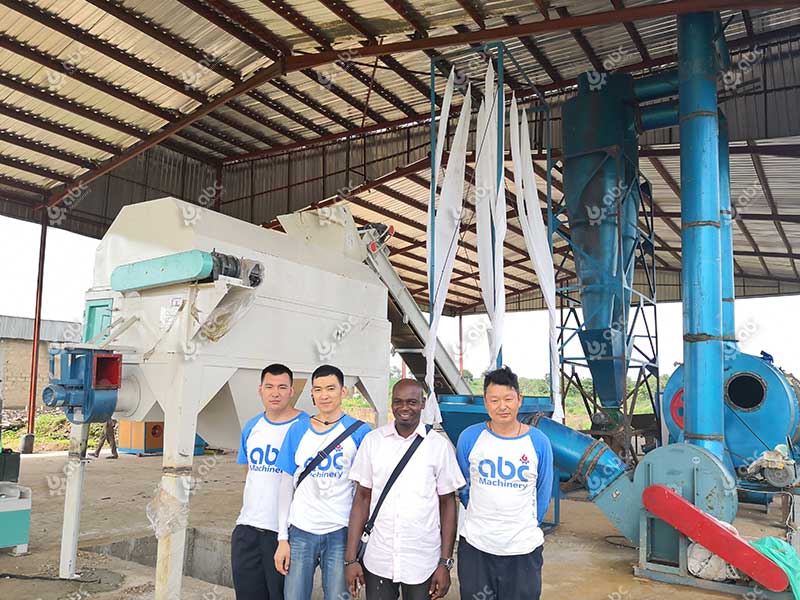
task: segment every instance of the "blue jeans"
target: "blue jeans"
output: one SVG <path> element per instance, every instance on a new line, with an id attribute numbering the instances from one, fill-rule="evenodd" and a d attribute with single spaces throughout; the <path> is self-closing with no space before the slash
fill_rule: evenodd
<path id="1" fill-rule="evenodd" d="M 348 597 L 344 570 L 345 550 L 347 538 L 347 527 L 322 535 L 316 535 L 291 526 L 289 530 L 290 558 L 289 572 L 285 580 L 284 595 L 286 600 L 311 600 L 315 570 L 318 564 L 321 566 L 324 600 L 343 600 Z"/>

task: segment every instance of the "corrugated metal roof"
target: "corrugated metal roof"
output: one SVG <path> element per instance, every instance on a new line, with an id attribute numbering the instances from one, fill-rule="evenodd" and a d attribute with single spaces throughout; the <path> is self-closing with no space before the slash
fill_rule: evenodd
<path id="1" fill-rule="evenodd" d="M 168 140 L 88 186 L 61 226 L 99 237 L 123 205 L 167 194 L 196 201 L 214 182 L 221 159 L 307 141 L 377 123 L 428 114 L 431 56 L 452 64 L 480 90 L 487 57 L 464 46 L 398 55 L 391 60 L 352 59 L 347 51 L 366 42 L 364 29 L 384 43 L 405 40 L 420 27 L 433 37 L 480 26 L 456 0 L 404 0 L 412 15 L 400 15 L 385 2 L 346 0 L 348 24 L 323 0 L 236 0 L 160 2 L 156 0 L 34 0 L 0 6 L 0 213 L 38 221 L 31 202 L 136 144 L 266 66 L 286 46 L 295 54 L 317 52 L 329 42 L 355 72 L 332 65 L 285 74 L 203 117 Z M 426 156 L 430 129 L 423 123 L 392 131 L 378 132 L 223 169 L 222 211 L 256 223 L 323 201 Z M 743 143 L 800 144 L 800 78 L 800 8 L 748 10 L 755 36 L 788 27 L 790 40 L 760 43 L 758 62 L 749 65 L 746 45 L 739 43 L 732 57 L 741 70 L 741 86 L 723 92 L 722 106 L 728 117 L 732 139 Z M 560 104 L 574 92 L 566 82 L 599 61 L 611 70 L 640 63 L 646 54 L 665 67 L 676 50 L 676 23 L 673 16 L 636 21 L 635 26 L 646 50 L 642 52 L 622 23 L 581 29 L 591 50 L 583 49 L 569 30 L 504 42 L 515 60 L 506 60 L 507 77 L 525 87 L 526 77 L 550 91 L 553 148 L 561 147 Z M 800 246 L 800 206 L 793 200 L 798 184 L 792 158 L 764 156 L 759 160 L 775 205 L 771 207 L 752 157 L 735 154 L 731 162 L 732 197 L 752 219 L 739 222 L 733 234 L 738 266 L 751 277 L 792 278 L 797 274 L 788 256 Z M 415 176 L 395 180 L 352 199 L 353 212 L 361 219 L 387 221 L 400 214 L 393 248 L 402 249 L 423 237 L 430 173 L 423 170 Z M 669 155 L 640 161 L 642 172 L 652 183 L 659 212 L 674 216 L 655 219 L 663 267 L 678 268 L 680 202 L 675 187 L 680 183 L 679 158 Z M 504 26 L 509 18 L 521 23 L 540 22 L 544 17 L 533 3 L 514 0 L 472 2 L 488 28 Z M 507 243 L 508 277 L 509 289 L 523 289 L 534 280 L 512 215 Z M 608 0 L 563 0 L 551 5 L 548 18 L 610 11 Z M 474 253 L 465 245 L 458 254 L 460 299 L 476 294 L 473 272 Z M 416 245 L 396 261 L 412 281 L 424 280 L 424 248 Z M 667 151 L 679 140 L 676 127 L 642 135 L 642 146 Z M 740 12 L 722 11 L 728 42 L 744 39 L 748 32 Z M 472 191 L 466 190 L 463 243 L 474 245 Z M 625 0 L 628 7 L 654 4 L 654 0 Z M 441 95 L 446 77 L 439 71 L 434 84 Z M 542 148 L 541 131 L 534 126 L 534 144 Z M 773 221 L 773 210 L 786 217 L 778 226 Z M 645 63 L 633 71 L 646 74 L 653 64 Z M 750 237 L 759 251 L 771 254 L 760 261 Z M 788 248 L 779 233 L 780 226 L 789 238 Z M 544 65 L 531 49 L 544 55 Z"/>
<path id="2" fill-rule="evenodd" d="M 81 323 L 75 322 L 47 320 L 42 319 L 40 327 L 40 340 L 48 342 L 76 342 L 81 340 L 83 327 Z M 34 320 L 30 318 L 0 315 L 0 340 L 6 339 L 29 340 L 33 339 Z"/>

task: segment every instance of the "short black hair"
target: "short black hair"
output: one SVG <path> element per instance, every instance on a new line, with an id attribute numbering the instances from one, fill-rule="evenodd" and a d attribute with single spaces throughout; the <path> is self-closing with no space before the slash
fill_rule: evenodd
<path id="1" fill-rule="evenodd" d="M 338 368 L 334 366 L 330 365 L 322 365 L 317 367 L 312 374 L 311 379 L 313 384 L 314 380 L 320 377 L 324 377 L 328 376 L 333 375 L 338 379 L 339 383 L 343 388 L 344 384 L 344 375 L 342 371 Z"/>
<path id="2" fill-rule="evenodd" d="M 291 370 L 286 366 L 280 363 L 273 363 L 264 368 L 261 373 L 261 382 L 263 383 L 264 378 L 266 374 L 270 374 L 276 376 L 284 374 L 288 374 L 291 383 L 293 383 L 293 374 Z"/>
<path id="3" fill-rule="evenodd" d="M 511 387 L 519 394 L 519 385 L 518 376 L 507 366 L 502 367 L 488 372 L 484 375 L 483 389 L 485 395 L 488 386 L 492 384 Z"/>

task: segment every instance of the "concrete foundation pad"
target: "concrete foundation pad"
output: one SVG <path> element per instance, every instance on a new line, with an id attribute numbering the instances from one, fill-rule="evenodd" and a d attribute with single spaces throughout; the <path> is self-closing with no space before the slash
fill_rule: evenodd
<path id="1" fill-rule="evenodd" d="M 155 544 L 144 509 L 160 477 L 161 458 L 123 456 L 117 461 L 92 461 L 86 469 L 78 567 L 81 572 L 113 588 L 95 587 L 89 596 L 80 596 L 83 582 L 0 578 L 0 598 L 18 598 L 26 600 L 145 600 L 153 597 L 154 568 L 133 561 L 155 560 Z M 616 532 L 595 505 L 580 499 L 580 495 L 562 503 L 562 525 L 545 539 L 543 599 L 624 600 L 731 598 L 727 596 L 686 587 L 658 583 L 633 577 L 633 566 L 638 557 L 635 550 L 612 545 Z M 187 560 L 191 565 L 184 578 L 182 600 L 234 600 L 233 590 L 219 583 L 229 576 L 229 540 L 241 503 L 244 470 L 232 455 L 196 457 L 194 470 L 199 483 L 191 500 L 190 525 L 193 530 Z M 66 459 L 65 454 L 44 456 L 28 455 L 21 460 L 20 483 L 33 489 L 30 555 L 14 558 L 0 550 L 0 574 L 57 577 L 63 501 L 59 485 Z M 761 509 L 744 508 L 736 524 L 742 534 L 753 538 L 781 534 L 779 510 L 767 514 Z M 447 599 L 459 598 L 456 581 Z M 318 590 L 313 599 L 322 597 Z"/>

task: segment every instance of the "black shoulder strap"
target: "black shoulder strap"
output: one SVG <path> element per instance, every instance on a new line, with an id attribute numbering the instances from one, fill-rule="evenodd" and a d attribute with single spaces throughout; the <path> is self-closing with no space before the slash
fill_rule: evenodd
<path id="1" fill-rule="evenodd" d="M 364 532 L 368 537 L 371 533 L 376 519 L 381 507 L 391 488 L 413 455 L 424 439 L 421 435 L 418 434 L 414 440 L 394 469 L 386 483 L 373 511 L 364 527 Z M 426 424 L 426 432 L 430 433 L 432 426 Z"/>
<path id="2" fill-rule="evenodd" d="M 357 419 L 329 444 L 315 456 L 313 460 L 309 463 L 301 473 L 297 481 L 296 488 L 335 448 L 335 447 L 352 435 L 358 429 L 365 423 Z"/>

